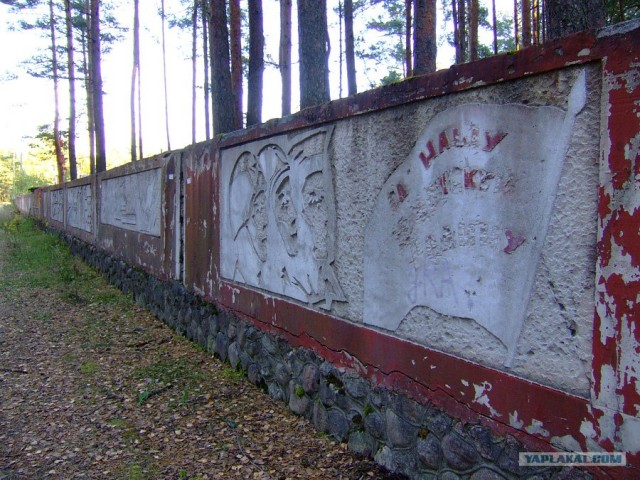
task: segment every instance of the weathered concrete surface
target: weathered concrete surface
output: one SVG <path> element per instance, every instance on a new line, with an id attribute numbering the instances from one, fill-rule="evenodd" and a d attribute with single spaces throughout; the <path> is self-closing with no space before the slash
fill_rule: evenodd
<path id="1" fill-rule="evenodd" d="M 160 236 L 161 228 L 162 185 L 161 180 L 162 172 L 161 168 L 157 168 L 124 176 L 105 179 L 102 183 L 102 198 L 100 214 L 101 223 L 111 225 L 123 229 L 155 236 Z"/>
<path id="2" fill-rule="evenodd" d="M 565 156 L 576 116 L 584 106 L 586 94 L 585 77 L 582 71 L 573 87 L 567 113 L 555 107 L 533 107 L 517 105 L 460 105 L 440 113 L 427 124 L 406 161 L 398 167 L 384 185 L 365 231 L 364 268 L 364 322 L 394 331 L 414 306 L 426 306 L 445 316 L 473 319 L 502 342 L 509 354 L 504 363 L 511 365 L 514 358 L 546 233 Z"/>
<path id="3" fill-rule="evenodd" d="M 88 232 L 93 232 L 93 211 L 94 205 L 92 193 L 92 184 L 88 184 L 67 188 L 67 221 L 69 226 Z"/>
<path id="4" fill-rule="evenodd" d="M 64 189 L 56 189 L 50 191 L 50 219 L 63 224 L 65 220 L 64 213 L 65 213 L 64 204 Z"/>
<path id="5" fill-rule="evenodd" d="M 344 302 L 346 298 L 334 273 L 336 222 L 332 172 L 327 150 L 333 133 L 332 127 L 303 132 L 292 136 L 280 136 L 264 141 L 232 148 L 222 152 L 221 203 L 224 212 L 221 224 L 221 273 L 224 278 L 290 297 L 331 311 L 333 301 Z"/>

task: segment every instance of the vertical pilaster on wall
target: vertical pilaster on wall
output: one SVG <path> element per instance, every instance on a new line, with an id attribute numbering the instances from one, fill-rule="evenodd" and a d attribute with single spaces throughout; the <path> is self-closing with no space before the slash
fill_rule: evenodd
<path id="1" fill-rule="evenodd" d="M 600 181 L 598 204 L 598 262 L 596 266 L 596 305 L 593 341 L 593 380 L 591 396 L 593 415 L 584 425 L 588 447 L 627 452 L 627 462 L 636 465 L 640 464 L 640 419 L 638 413 L 640 406 L 640 366 L 637 353 L 640 349 L 640 329 L 637 325 L 640 314 L 640 244 L 638 229 L 640 222 L 640 106 L 640 52 L 637 47 L 640 43 L 640 22 L 635 22 L 636 28 L 623 35 L 616 35 L 620 29 L 628 28 L 634 24 L 626 24 L 601 31 L 600 38 L 610 42 L 615 51 L 604 59 Z"/>

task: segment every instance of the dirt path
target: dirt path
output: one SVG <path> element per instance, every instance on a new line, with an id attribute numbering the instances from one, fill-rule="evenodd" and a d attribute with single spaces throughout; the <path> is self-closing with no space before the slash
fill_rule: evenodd
<path id="1" fill-rule="evenodd" d="M 203 479 L 225 478 L 248 479 L 336 479 L 393 478 L 371 462 L 351 455 L 344 445 L 314 433 L 307 421 L 290 413 L 282 403 L 273 401 L 239 374 L 174 333 L 113 288 L 77 260 L 69 258 L 64 248 L 50 239 L 42 241 L 36 235 L 25 240 L 0 230 L 0 479 Z"/>

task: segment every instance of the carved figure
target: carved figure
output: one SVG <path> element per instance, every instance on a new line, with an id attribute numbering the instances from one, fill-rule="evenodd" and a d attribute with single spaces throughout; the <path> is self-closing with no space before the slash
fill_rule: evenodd
<path id="1" fill-rule="evenodd" d="M 322 302 L 321 308 L 331 309 L 333 301 L 346 300 L 333 269 L 334 251 L 335 207 L 333 197 L 333 186 L 326 152 L 333 129 L 319 129 L 289 139 L 282 137 L 256 144 L 235 156 L 222 192 L 228 221 L 223 224 L 222 241 L 222 275 L 230 279 L 314 304 Z"/>

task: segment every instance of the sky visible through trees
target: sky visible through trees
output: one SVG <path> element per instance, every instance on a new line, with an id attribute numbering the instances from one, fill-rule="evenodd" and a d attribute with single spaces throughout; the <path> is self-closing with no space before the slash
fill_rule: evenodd
<path id="1" fill-rule="evenodd" d="M 140 144 L 144 140 L 144 155 L 149 156 L 167 149 L 170 135 L 172 148 L 179 148 L 192 142 L 193 70 L 196 74 L 196 141 L 205 140 L 204 65 L 202 54 L 202 22 L 197 26 L 198 57 L 193 64 L 193 0 L 146 0 L 140 3 L 140 54 L 137 125 Z M 0 0 L 0 108 L 0 151 L 25 153 L 30 140 L 22 137 L 37 135 L 39 126 L 54 123 L 52 75 L 42 72 L 42 65 L 50 63 L 51 38 L 44 29 L 21 30 L 21 22 L 34 23 L 48 15 L 49 2 L 41 0 L 39 8 L 16 12 L 9 7 L 16 1 Z M 404 49 L 412 44 L 406 30 L 405 0 L 326 0 L 329 37 L 329 86 L 331 100 L 348 95 L 345 43 L 344 4 L 353 9 L 357 91 L 403 79 L 412 68 Z M 546 33 L 539 18 L 542 0 L 437 0 L 413 0 L 424 9 L 435 3 L 437 68 L 445 68 L 459 60 L 465 61 L 515 49 L 525 44 L 542 43 Z M 102 32 L 108 36 L 102 48 L 102 74 L 104 82 L 104 116 L 108 168 L 132 159 L 132 113 L 133 25 L 134 2 L 130 0 L 105 0 L 101 2 Z M 264 20 L 265 49 L 261 121 L 281 116 L 281 74 L 278 66 L 280 42 L 280 1 L 262 0 L 261 4 Z M 60 17 L 57 22 L 58 61 L 62 66 L 59 77 L 60 130 L 69 131 L 69 96 L 66 44 L 64 1 L 55 0 Z M 85 91 L 80 84 L 85 74 L 76 69 L 76 153 L 79 165 L 85 165 L 89 149 L 86 132 L 87 115 Z M 299 82 L 297 1 L 293 0 L 292 29 L 291 107 L 294 112 L 300 107 Z M 247 110 L 247 71 L 250 47 L 248 1 L 241 0 L 244 114 Z M 631 5 L 630 9 L 609 12 L 609 23 L 638 15 L 638 2 L 616 2 L 614 6 Z M 478 41 L 474 39 L 475 28 L 457 31 L 470 18 L 478 20 Z M 520 7 L 530 5 L 528 12 L 514 23 L 514 7 Z M 76 40 L 75 64 L 81 64 L 83 53 Z M 463 48 L 454 49 L 453 42 L 461 38 L 465 40 Z M 497 7 L 495 39 L 493 28 L 493 4 Z M 167 106 L 165 110 L 164 67 L 166 71 Z M 166 56 L 163 60 L 163 43 Z"/>

